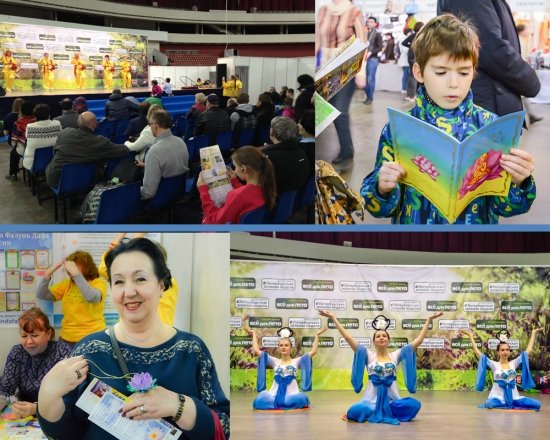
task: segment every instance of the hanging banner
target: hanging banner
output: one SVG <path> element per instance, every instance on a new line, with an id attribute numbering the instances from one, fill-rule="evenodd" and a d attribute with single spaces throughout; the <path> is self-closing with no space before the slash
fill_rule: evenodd
<path id="1" fill-rule="evenodd" d="M 320 337 L 319 350 L 314 360 L 314 390 L 350 389 L 350 372 L 354 353 L 333 324 L 319 314 L 320 310 L 331 310 L 349 333 L 362 345 L 373 348 L 373 319 L 381 314 L 390 319 L 391 348 L 399 348 L 411 342 L 418 335 L 428 316 L 442 310 L 445 314 L 434 321 L 417 353 L 418 389 L 450 390 L 473 389 L 477 359 L 469 339 L 461 331 L 471 329 L 479 339 L 480 349 L 492 359 L 497 360 L 496 347 L 499 333 L 504 329 L 510 333 L 510 344 L 514 358 L 526 349 L 532 328 L 544 327 L 530 356 L 531 369 L 538 388 L 550 387 L 550 367 L 545 363 L 549 352 L 549 330 L 547 320 L 550 298 L 547 292 L 550 267 L 386 266 L 272 262 L 235 260 L 231 262 L 231 389 L 252 389 L 255 383 L 256 359 L 250 350 L 251 338 L 242 328 L 244 315 L 250 315 L 250 327 L 255 329 L 262 347 L 277 347 L 277 329 L 285 325 L 293 329 L 295 342 L 293 356 L 299 356 L 311 350 L 315 334 L 321 327 L 328 326 L 328 330 Z M 278 356 L 276 349 L 269 349 L 270 354 Z"/>

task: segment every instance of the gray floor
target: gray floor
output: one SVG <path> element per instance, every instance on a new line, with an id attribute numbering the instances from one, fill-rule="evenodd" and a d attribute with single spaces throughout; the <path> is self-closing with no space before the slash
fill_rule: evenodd
<path id="1" fill-rule="evenodd" d="M 482 402 L 488 393 L 445 391 L 420 391 L 413 396 L 422 402 L 422 408 L 414 421 L 396 426 L 384 424 L 363 424 L 347 422 L 340 418 L 352 404 L 360 399 L 353 391 L 315 391 L 308 393 L 312 406 L 310 411 L 287 413 L 264 413 L 254 412 L 251 405 L 256 392 L 231 392 L 231 438 L 240 440 L 319 439 L 354 439 L 361 438 L 390 440 L 397 439 L 419 440 L 434 439 L 499 439 L 540 439 L 547 438 L 547 428 L 550 415 L 550 395 L 534 395 L 542 404 L 541 412 L 514 412 L 481 409 L 476 406 Z"/>
<path id="2" fill-rule="evenodd" d="M 389 107 L 404 111 L 413 105 L 403 100 L 400 92 L 389 92 L 377 91 L 372 105 L 368 106 L 363 104 L 365 93 L 359 89 L 354 95 L 350 109 L 352 135 L 356 152 L 353 165 L 341 174 L 351 188 L 358 191 L 365 176 L 372 171 L 377 150 L 380 133 L 388 118 L 386 110 Z M 540 105 L 532 104 L 533 112 L 539 116 L 543 116 L 544 120 L 536 123 L 529 130 L 524 132 L 521 138 L 520 147 L 531 153 L 535 160 L 535 174 L 538 191 L 537 197 L 529 213 L 507 219 L 501 219 L 500 224 L 550 224 L 550 173 L 546 170 L 550 169 L 550 105 Z M 316 158 L 330 162 L 338 154 L 339 144 L 334 127 L 332 124 L 316 138 Z M 390 224 L 390 219 L 376 219 L 367 213 L 365 217 L 365 223 L 372 224 Z"/>

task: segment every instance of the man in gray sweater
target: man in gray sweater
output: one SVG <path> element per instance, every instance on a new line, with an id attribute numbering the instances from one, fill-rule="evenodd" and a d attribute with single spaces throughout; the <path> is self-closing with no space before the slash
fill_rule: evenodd
<path id="1" fill-rule="evenodd" d="M 171 130 L 173 123 L 168 112 L 162 110 L 153 112 L 149 119 L 149 124 L 155 140 L 147 153 L 145 164 L 143 184 L 141 188 L 141 199 L 149 199 L 155 196 L 157 192 L 158 186 L 162 177 L 171 177 L 185 173 L 189 170 L 188 165 L 188 152 L 187 147 L 181 138 L 172 135 Z"/>

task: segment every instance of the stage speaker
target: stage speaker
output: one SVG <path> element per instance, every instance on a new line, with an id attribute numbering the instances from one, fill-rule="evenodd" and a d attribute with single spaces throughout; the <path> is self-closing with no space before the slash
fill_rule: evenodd
<path id="1" fill-rule="evenodd" d="M 222 83 L 222 77 L 225 77 L 227 81 L 227 64 L 217 64 L 216 69 L 216 83 L 217 87 L 221 87 Z"/>

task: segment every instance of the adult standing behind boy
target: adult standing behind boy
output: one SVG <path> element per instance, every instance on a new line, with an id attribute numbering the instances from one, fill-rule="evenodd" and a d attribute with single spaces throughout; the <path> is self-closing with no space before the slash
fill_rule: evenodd
<path id="1" fill-rule="evenodd" d="M 429 21 L 417 35 L 413 44 L 416 61 L 413 67 L 413 74 L 420 84 L 415 105 L 409 114 L 432 125 L 461 141 L 485 125 L 496 119 L 496 115 L 474 104 L 470 88 L 478 58 L 479 40 L 472 28 L 452 15 L 444 14 Z M 437 224 L 448 223 L 435 206 L 414 188 L 398 182 L 405 174 L 403 167 L 395 161 L 392 135 L 388 123 L 382 131 L 374 170 L 363 181 L 361 194 L 365 199 L 367 209 L 374 217 L 391 217 L 392 223 Z M 478 197 L 469 204 L 454 222 L 461 224 L 497 224 L 499 216 L 509 217 L 527 212 L 536 197 L 535 181 L 531 175 L 534 165 L 532 156 L 527 152 L 512 148 L 510 154 L 501 154 L 500 165 L 511 177 L 512 183 L 507 197 L 487 196 Z"/>
<path id="2" fill-rule="evenodd" d="M 62 115 L 56 117 L 53 119 L 59 121 L 63 129 L 67 127 L 78 128 L 78 113 L 73 110 L 73 103 L 72 99 L 68 98 L 64 98 L 60 103 L 62 111 Z"/>
<path id="3" fill-rule="evenodd" d="M 63 166 L 67 164 L 76 163 L 84 163 L 95 162 L 97 167 L 97 177 L 99 181 L 104 177 L 104 167 L 106 159 L 123 157 L 129 153 L 129 149 L 124 145 L 118 145 L 111 142 L 103 136 L 95 135 L 94 132 L 97 125 L 97 120 L 95 114 L 91 112 L 84 112 L 79 116 L 77 129 L 69 128 L 62 130 L 57 139 L 54 149 L 54 157 L 46 169 L 46 180 L 49 186 L 57 186 L 59 182 Z"/>
<path id="4" fill-rule="evenodd" d="M 147 154 L 147 159 L 144 166 L 144 172 L 143 185 L 141 188 L 141 199 L 150 199 L 156 195 L 160 181 L 162 177 L 170 177 L 180 175 L 188 171 L 188 152 L 187 147 L 181 138 L 172 135 L 171 128 L 173 124 L 169 114 L 164 110 L 159 110 L 152 113 L 149 117 L 149 124 L 153 135 L 155 139 Z"/>
<path id="5" fill-rule="evenodd" d="M 521 96 L 532 97 L 537 95 L 541 87 L 540 82 L 535 72 L 528 63 L 522 59 L 519 39 L 510 8 L 505 0 L 438 0 L 437 13 L 451 13 L 462 18 L 470 20 L 477 29 L 480 42 L 479 63 L 476 75 L 472 84 L 472 89 L 474 96 L 474 103 L 500 116 L 522 110 Z"/>
<path id="6" fill-rule="evenodd" d="M 200 114 L 196 123 L 193 135 L 197 136 L 205 134 L 210 134 L 210 140 L 209 145 L 214 145 L 216 141 L 217 133 L 230 130 L 230 120 L 228 114 L 224 110 L 219 108 L 220 100 L 216 94 L 208 94 L 206 102 L 206 110 Z"/>
<path id="7" fill-rule="evenodd" d="M 130 119 L 130 114 L 132 110 L 139 114 L 139 105 L 132 101 L 128 99 L 124 99 L 120 89 L 116 88 L 113 91 L 105 105 L 105 117 L 110 121 L 115 121 L 125 119 Z"/>
<path id="8" fill-rule="evenodd" d="M 377 19 L 372 16 L 368 18 L 366 23 L 367 27 L 367 39 L 368 43 L 366 68 L 367 80 L 365 88 L 366 98 L 364 103 L 368 105 L 372 103 L 374 96 L 376 76 L 377 69 L 380 61 L 378 54 L 383 49 L 383 39 L 381 34 L 377 30 Z"/>

